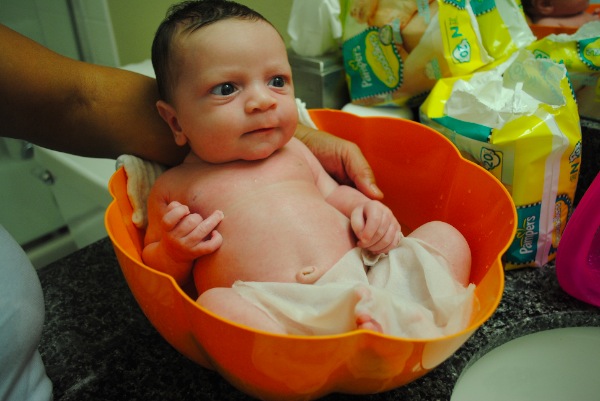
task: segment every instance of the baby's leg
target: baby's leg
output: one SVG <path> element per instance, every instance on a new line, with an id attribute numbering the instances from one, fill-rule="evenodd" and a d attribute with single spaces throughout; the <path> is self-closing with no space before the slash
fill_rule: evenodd
<path id="1" fill-rule="evenodd" d="M 355 289 L 355 296 L 357 296 L 358 300 L 357 306 L 355 310 L 355 314 L 356 328 L 383 333 L 383 329 L 381 325 L 374 317 L 368 307 L 372 300 L 372 295 L 370 289 L 360 286 Z"/>
<path id="2" fill-rule="evenodd" d="M 457 229 L 446 223 L 439 221 L 433 221 L 424 224 L 413 231 L 409 236 L 418 238 L 437 249 L 446 258 L 449 263 L 449 267 L 456 280 L 466 287 L 469 283 L 470 270 L 471 266 L 471 253 L 467 241 Z"/>
<path id="3" fill-rule="evenodd" d="M 285 328 L 280 324 L 272 319 L 264 312 L 239 295 L 236 291 L 231 288 L 216 287 L 206 291 L 199 296 L 197 303 L 214 313 L 229 320 L 254 328 L 278 334 L 286 334 Z"/>
<path id="4" fill-rule="evenodd" d="M 383 328 L 371 315 L 367 314 L 358 314 L 356 318 L 357 329 L 362 329 L 376 332 L 383 333 Z"/>

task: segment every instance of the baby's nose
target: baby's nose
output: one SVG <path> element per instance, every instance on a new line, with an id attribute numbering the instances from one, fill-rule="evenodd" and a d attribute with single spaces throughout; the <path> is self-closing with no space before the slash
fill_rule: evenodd
<path id="1" fill-rule="evenodd" d="M 268 88 L 258 88 L 253 90 L 248 99 L 246 106 L 248 112 L 261 111 L 266 110 L 271 108 L 275 105 L 276 101 L 275 97 L 271 93 Z"/>

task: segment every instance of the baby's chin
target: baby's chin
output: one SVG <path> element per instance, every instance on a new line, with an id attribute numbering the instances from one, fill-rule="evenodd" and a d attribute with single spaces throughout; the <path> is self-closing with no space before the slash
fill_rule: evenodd
<path id="1" fill-rule="evenodd" d="M 275 153 L 283 147 L 270 147 L 272 148 L 268 148 L 257 150 L 249 154 L 242 158 L 242 160 L 251 161 L 257 161 L 266 159 L 273 155 Z"/>

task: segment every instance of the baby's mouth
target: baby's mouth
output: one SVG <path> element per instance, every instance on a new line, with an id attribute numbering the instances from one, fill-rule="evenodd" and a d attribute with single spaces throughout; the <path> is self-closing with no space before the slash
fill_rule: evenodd
<path id="1" fill-rule="evenodd" d="M 258 134 L 263 133 L 267 133 L 275 129 L 273 128 L 275 127 L 268 127 L 266 128 L 261 128 L 247 132 L 246 131 L 246 135 Z"/>

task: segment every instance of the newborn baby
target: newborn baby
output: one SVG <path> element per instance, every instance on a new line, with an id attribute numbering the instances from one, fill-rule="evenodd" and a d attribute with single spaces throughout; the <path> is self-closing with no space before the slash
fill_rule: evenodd
<path id="1" fill-rule="evenodd" d="M 189 145 L 191 150 L 184 162 L 160 175 L 148 199 L 148 224 L 142 258 L 146 264 L 173 276 L 181 286 L 193 276 L 201 305 L 224 318 L 256 328 L 282 334 L 328 334 L 363 328 L 395 334 L 435 336 L 462 329 L 468 323 L 473 299 L 473 285 L 467 288 L 470 271 L 470 252 L 467 242 L 456 229 L 442 222 L 428 222 L 403 239 L 399 224 L 389 208 L 350 187 L 339 185 L 330 177 L 305 145 L 293 137 L 298 119 L 286 46 L 275 28 L 256 12 L 233 2 L 191 2 L 175 7 L 159 28 L 153 47 L 153 59 L 162 100 L 157 103 L 158 111 L 171 128 L 177 145 Z M 390 289 L 401 295 L 391 298 Z"/>

